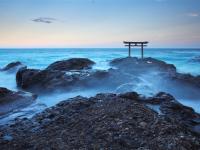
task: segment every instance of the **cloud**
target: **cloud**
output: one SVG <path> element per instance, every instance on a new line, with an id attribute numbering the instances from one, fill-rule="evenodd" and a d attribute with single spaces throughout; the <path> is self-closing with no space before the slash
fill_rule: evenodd
<path id="1" fill-rule="evenodd" d="M 199 13 L 197 13 L 191 12 L 193 13 L 188 13 L 187 16 L 192 17 L 199 17 Z"/>
<path id="2" fill-rule="evenodd" d="M 58 20 L 54 18 L 44 17 L 38 17 L 40 18 L 36 18 L 32 20 L 33 22 L 40 23 L 44 23 L 49 24 L 54 22 Z"/>
<path id="3" fill-rule="evenodd" d="M 165 2 L 167 0 L 154 0 L 157 2 Z"/>

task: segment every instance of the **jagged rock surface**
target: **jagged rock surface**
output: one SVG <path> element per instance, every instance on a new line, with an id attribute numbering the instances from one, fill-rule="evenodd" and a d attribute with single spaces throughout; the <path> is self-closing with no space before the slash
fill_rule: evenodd
<path id="1" fill-rule="evenodd" d="M 55 106 L 46 110 L 42 113 L 37 115 L 31 120 L 28 119 L 20 120 L 13 125 L 0 127 L 0 149 L 44 149 L 48 148 L 53 149 L 129 149 L 172 150 L 182 149 L 186 150 L 196 150 L 200 149 L 200 137 L 184 124 L 192 117 L 200 117 L 195 112 L 185 106 L 183 107 L 177 103 L 177 105 L 181 106 L 178 111 L 172 107 L 167 107 L 173 105 L 176 100 L 171 96 L 164 93 L 160 93 L 154 97 L 148 98 L 143 97 L 134 92 L 123 94 L 118 95 L 114 94 L 100 94 L 90 98 L 78 97 L 62 102 Z M 146 106 L 146 102 L 150 103 L 154 98 L 157 102 L 156 103 L 161 105 L 163 114 L 159 115 L 158 113 Z M 182 122 L 180 122 L 181 117 L 176 119 L 178 113 L 182 114 L 185 110 L 193 115 L 184 115 Z"/>
<path id="2" fill-rule="evenodd" d="M 49 70 L 57 70 L 62 71 L 77 70 L 87 69 L 91 69 L 92 65 L 93 65 L 96 63 L 90 60 L 91 59 L 83 58 L 73 58 L 71 59 L 60 61 L 55 62 L 49 65 L 46 69 Z"/>
<path id="3" fill-rule="evenodd" d="M 17 109 L 22 108 L 31 104 L 32 103 L 33 103 L 37 96 L 30 93 L 20 91 L 16 92 L 9 90 L 5 88 L 0 87 L 0 116 L 3 115 L 4 115 Z"/>

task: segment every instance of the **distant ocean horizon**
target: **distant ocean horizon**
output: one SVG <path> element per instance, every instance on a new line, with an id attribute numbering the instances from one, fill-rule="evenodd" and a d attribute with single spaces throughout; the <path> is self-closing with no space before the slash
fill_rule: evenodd
<path id="1" fill-rule="evenodd" d="M 20 61 L 28 66 L 28 67 L 32 67 L 37 69 L 41 69 L 47 67 L 51 63 L 58 60 L 66 59 L 76 57 L 82 57 L 91 59 L 97 63 L 96 67 L 102 69 L 107 68 L 107 62 L 113 59 L 123 57 L 128 57 L 128 48 L 0 48 L 0 68 L 11 62 L 16 61 Z M 144 53 L 145 57 L 151 57 L 165 61 L 168 63 L 174 64 L 177 68 L 179 72 L 184 73 L 189 73 L 195 75 L 200 75 L 199 62 L 190 61 L 194 58 L 200 56 L 200 48 L 145 48 Z M 140 54 L 141 53 L 139 48 L 132 48 L 132 57 L 141 57 Z"/>

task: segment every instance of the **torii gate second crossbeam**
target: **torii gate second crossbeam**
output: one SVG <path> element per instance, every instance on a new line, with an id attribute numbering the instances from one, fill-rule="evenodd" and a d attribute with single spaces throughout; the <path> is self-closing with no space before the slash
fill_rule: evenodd
<path id="1" fill-rule="evenodd" d="M 123 42 L 127 48 L 128 46 L 129 48 L 129 52 L 128 56 L 131 57 L 131 47 L 141 47 L 141 57 L 143 60 L 144 56 L 144 47 L 146 47 L 149 42 L 145 41 L 146 42 L 131 42 L 125 41 Z"/>

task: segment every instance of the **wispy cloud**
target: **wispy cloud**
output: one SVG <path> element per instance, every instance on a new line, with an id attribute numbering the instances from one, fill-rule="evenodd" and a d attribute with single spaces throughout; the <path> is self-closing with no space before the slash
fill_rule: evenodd
<path id="1" fill-rule="evenodd" d="M 163 2 L 167 0 L 165 0 L 154 0 L 157 2 Z"/>
<path id="2" fill-rule="evenodd" d="M 192 17 L 199 17 L 199 13 L 191 12 L 193 13 L 187 13 L 187 16 Z"/>
<path id="3" fill-rule="evenodd" d="M 40 17 L 38 18 L 32 19 L 33 22 L 40 23 L 44 23 L 49 24 L 54 22 L 58 20 L 54 18 L 44 17 Z"/>

